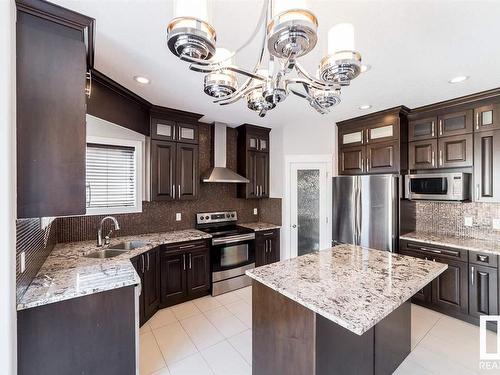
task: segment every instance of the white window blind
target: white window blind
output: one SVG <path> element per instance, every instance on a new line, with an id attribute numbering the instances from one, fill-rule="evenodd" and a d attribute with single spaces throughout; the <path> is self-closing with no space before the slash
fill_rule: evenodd
<path id="1" fill-rule="evenodd" d="M 86 162 L 87 208 L 105 208 L 130 207 L 136 205 L 136 177 L 135 148 L 120 146 L 88 143 L 86 151 Z"/>

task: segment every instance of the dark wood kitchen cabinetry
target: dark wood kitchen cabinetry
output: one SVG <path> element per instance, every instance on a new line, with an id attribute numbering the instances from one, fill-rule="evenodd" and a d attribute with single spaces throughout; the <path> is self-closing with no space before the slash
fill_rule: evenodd
<path id="1" fill-rule="evenodd" d="M 155 314 L 159 307 L 160 303 L 160 247 L 157 247 L 130 260 L 132 263 L 141 280 L 141 294 L 139 298 L 139 318 L 141 326 Z"/>
<path id="2" fill-rule="evenodd" d="M 473 193 L 475 202 L 500 202 L 500 130 L 491 130 L 487 131 L 482 131 L 474 133 L 474 185 Z"/>
<path id="3" fill-rule="evenodd" d="M 479 315 L 498 315 L 498 255 L 474 252 L 462 249 L 438 246 L 424 243 L 400 240 L 400 254 L 447 264 L 448 268 L 437 278 L 412 297 L 412 301 L 419 304 L 472 323 L 479 323 Z"/>
<path id="4" fill-rule="evenodd" d="M 255 266 L 258 267 L 275 262 L 280 261 L 280 232 L 278 228 L 273 230 L 269 230 L 256 232 L 255 245 Z"/>
<path id="5" fill-rule="evenodd" d="M 150 111 L 151 119 L 151 198 L 154 201 L 179 200 L 191 200 L 197 198 L 199 185 L 199 131 L 197 121 L 201 115 L 154 106 Z"/>
<path id="6" fill-rule="evenodd" d="M 346 175 L 389 173 L 397 173 L 407 171 L 407 123 L 406 117 L 408 109 L 402 106 L 344 121 L 338 123 L 338 153 L 339 173 Z"/>
<path id="7" fill-rule="evenodd" d="M 269 198 L 269 134 L 271 129 L 247 124 L 243 124 L 237 128 L 237 144 L 238 148 L 237 157 L 237 167 L 238 173 L 247 178 L 250 182 L 246 184 L 238 184 L 237 193 L 239 198 Z"/>
<path id="8" fill-rule="evenodd" d="M 17 213 L 19 218 L 26 218 L 86 214 L 85 193 L 86 109 L 87 72 L 92 67 L 94 20 L 90 18 L 46 2 L 39 1 L 17 0 L 16 58 L 17 94 Z"/>
<path id="9" fill-rule="evenodd" d="M 500 103 L 494 103 L 476 107 L 474 110 L 474 114 L 475 122 L 474 129 L 476 132 L 496 130 L 500 130 Z"/>
<path id="10" fill-rule="evenodd" d="M 209 294 L 211 285 L 210 260 L 210 253 L 207 241 L 194 241 L 185 243 L 168 245 L 164 245 L 161 251 L 161 306 L 164 307 L 170 306 Z"/>

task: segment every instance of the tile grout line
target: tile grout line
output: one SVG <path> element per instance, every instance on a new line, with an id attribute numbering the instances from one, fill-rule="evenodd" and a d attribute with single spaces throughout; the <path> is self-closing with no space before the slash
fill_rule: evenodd
<path id="1" fill-rule="evenodd" d="M 155 340 L 155 342 L 164 362 L 165 366 L 169 372 L 170 374 L 170 368 L 168 366 L 167 362 L 163 353 L 159 345 L 158 340 L 155 334 L 154 335 L 154 331 L 152 328 L 151 333 L 152 333 Z M 154 371 L 153 373 L 150 374 L 154 374 Z M 159 371 L 158 369 L 157 371 Z"/>
<path id="2" fill-rule="evenodd" d="M 418 348 L 417 347 L 421 342 L 430 332 L 438 323 L 441 319 L 444 319 L 441 317 L 439 317 L 436 321 L 422 337 L 415 345 L 414 349 Z M 411 351 L 413 351 L 412 349 Z"/>

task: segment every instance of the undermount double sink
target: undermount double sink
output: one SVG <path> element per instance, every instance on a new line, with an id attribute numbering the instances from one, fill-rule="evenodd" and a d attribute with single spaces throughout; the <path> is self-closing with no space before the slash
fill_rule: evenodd
<path id="1" fill-rule="evenodd" d="M 118 243 L 107 248 L 102 250 L 95 251 L 84 256 L 90 258 L 95 258 L 102 259 L 115 257 L 124 253 L 128 251 L 148 245 L 149 243 L 145 241 L 134 240 L 132 241 L 126 241 Z"/>

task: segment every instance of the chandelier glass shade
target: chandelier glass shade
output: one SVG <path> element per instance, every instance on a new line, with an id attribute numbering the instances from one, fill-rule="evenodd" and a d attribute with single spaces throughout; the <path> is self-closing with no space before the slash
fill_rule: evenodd
<path id="1" fill-rule="evenodd" d="M 341 101 L 341 87 L 346 86 L 361 73 L 361 54 L 355 50 L 354 29 L 353 24 L 343 23 L 333 26 L 328 33 L 328 54 L 320 60 L 316 76 L 310 75 L 300 64 L 298 59 L 313 50 L 318 40 L 318 20 L 308 8 L 305 0 L 265 0 L 255 31 L 243 45 L 233 52 L 216 47 L 216 30 L 211 24 L 207 0 L 175 0 L 174 17 L 167 26 L 167 44 L 171 52 L 182 60 L 188 63 L 191 70 L 205 74 L 204 83 L 204 92 L 214 98 L 214 102 L 223 105 L 231 104 L 241 99 L 245 99 L 248 107 L 262 117 L 292 94 L 306 100 L 319 114 L 324 114 Z M 264 35 L 255 67 L 249 69 L 240 67 L 234 64 L 234 58 L 240 51 L 251 43 L 260 34 Z"/>

